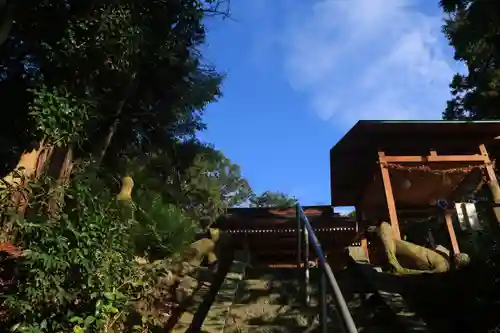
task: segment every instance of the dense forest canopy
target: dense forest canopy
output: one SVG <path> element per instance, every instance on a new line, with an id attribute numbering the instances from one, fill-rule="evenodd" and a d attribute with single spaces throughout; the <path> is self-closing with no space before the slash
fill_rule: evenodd
<path id="1" fill-rule="evenodd" d="M 287 194 L 282 192 L 266 191 L 259 195 L 253 195 L 250 199 L 250 207 L 276 207 L 285 208 L 294 206 L 297 202 L 297 198 L 291 197 Z"/>
<path id="2" fill-rule="evenodd" d="M 90 156 L 110 167 L 117 168 L 118 161 L 123 162 L 126 156 L 136 156 L 156 150 L 165 149 L 185 140 L 194 138 L 194 133 L 205 128 L 202 118 L 204 106 L 219 97 L 222 76 L 202 60 L 198 48 L 205 40 L 203 17 L 214 5 L 211 1 L 23 1 L 13 6 L 14 23 L 8 39 L 2 46 L 0 62 L 2 100 L 6 109 L 11 110 L 11 124 L 19 124 L 2 132 L 3 140 L 11 140 L 13 147 L 24 147 L 25 142 L 43 137 L 58 145 L 74 144 L 83 156 Z"/>
<path id="3" fill-rule="evenodd" d="M 162 329 L 171 313 L 164 306 L 173 294 L 166 278 L 171 271 L 170 258 L 183 249 L 229 207 L 291 207 L 298 200 L 278 190 L 255 194 L 237 165 L 212 145 L 196 139 L 196 133 L 205 129 L 204 117 L 205 107 L 222 97 L 222 83 L 226 74 L 219 71 L 203 58 L 201 47 L 206 41 L 206 19 L 222 19 L 229 15 L 228 0 L 19 0 L 0 0 L 0 98 L 3 116 L 0 133 L 0 168 L 2 176 L 12 170 L 21 154 L 42 144 L 71 152 L 73 166 L 70 179 L 64 182 L 44 176 L 20 190 L 2 187 L 2 198 L 12 198 L 22 190 L 30 198 L 20 215 L 2 200 L 0 207 L 2 215 L 1 241 L 21 249 L 22 258 L 0 258 L 0 326 L 19 332 L 152 332 L 153 328 Z M 452 97 L 443 113 L 443 119 L 500 119 L 500 1 L 440 0 L 446 18 L 443 30 L 455 52 L 455 59 L 466 64 L 467 74 L 455 74 L 450 85 Z M 500 248 L 493 231 L 475 238 L 484 250 L 483 256 L 451 283 L 440 288 L 441 300 L 452 300 L 441 307 L 456 317 L 457 326 L 469 331 L 492 331 L 499 321 L 488 315 L 498 306 Z M 129 175 L 135 184 L 131 198 L 117 201 L 119 181 Z M 459 303 L 453 300 L 457 294 L 464 294 Z"/>
<path id="4" fill-rule="evenodd" d="M 119 0 L 98 1 L 94 0 L 14 1 L 0 1 L 0 97 L 3 113 L 0 135 L 1 175 L 13 170 L 21 154 L 41 145 L 59 148 L 72 158 L 71 178 L 63 182 L 43 176 L 25 189 L 30 199 L 22 215 L 11 215 L 12 208 L 2 202 L 2 212 L 9 222 L 1 227 L 2 241 L 8 240 L 23 251 L 23 259 L 14 263 L 7 277 L 0 273 L 3 297 L 0 306 L 0 325 L 21 332 L 100 332 L 123 331 L 137 312 L 142 319 L 132 325 L 136 331 L 147 332 L 150 328 L 164 326 L 170 312 L 157 304 L 169 302 L 172 292 L 166 280 L 169 256 L 181 250 L 228 208 L 253 203 L 279 205 L 289 202 L 284 194 L 256 196 L 238 166 L 211 144 L 199 141 L 194 134 L 207 128 L 203 118 L 205 107 L 221 98 L 221 85 L 225 75 L 216 70 L 203 56 L 200 50 L 206 39 L 205 20 L 226 18 L 229 14 L 229 0 Z M 133 193 L 116 198 L 120 178 L 131 176 L 125 183 Z"/>
<path id="5" fill-rule="evenodd" d="M 450 85 L 452 96 L 443 115 L 444 119 L 470 119 L 474 120 L 485 119 L 500 119 L 500 112 L 498 107 L 500 100 L 500 3 L 496 1 L 456 0 L 441 0 L 441 5 L 444 11 L 446 18 L 443 30 L 455 52 L 455 60 L 462 62 L 466 65 L 467 74 L 455 74 Z"/>
<path id="6" fill-rule="evenodd" d="M 445 16 L 443 31 L 454 51 L 454 58 L 466 66 L 466 73 L 458 73 L 452 78 L 450 86 L 452 97 L 448 102 L 443 114 L 444 120 L 495 120 L 500 119 L 500 42 L 500 1 L 466 0 L 441 0 L 440 4 Z M 498 311 L 500 264 L 500 247 L 498 241 L 498 230 L 494 228 L 485 232 L 477 232 L 469 235 L 472 245 L 481 250 L 477 253 L 473 266 L 456 281 L 448 287 L 449 295 L 463 294 L 459 302 L 442 304 L 440 308 L 448 308 L 455 319 L 462 316 L 458 313 L 463 313 L 463 319 L 456 319 L 454 323 L 460 331 L 492 332 L 499 329 L 498 318 L 490 314 Z M 490 152 L 495 158 L 499 156 L 498 145 L 491 145 Z M 461 293 L 465 286 L 466 294 Z"/>

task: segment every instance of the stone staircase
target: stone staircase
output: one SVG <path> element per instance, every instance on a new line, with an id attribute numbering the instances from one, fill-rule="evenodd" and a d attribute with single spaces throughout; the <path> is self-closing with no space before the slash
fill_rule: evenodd
<path id="1" fill-rule="evenodd" d="M 212 281 L 211 286 L 207 286 L 207 291 L 197 305 L 193 304 L 199 310 L 188 311 L 182 316 L 173 332 L 230 333 L 278 333 L 283 332 L 300 333 L 320 333 L 319 322 L 318 291 L 319 269 L 311 269 L 310 288 L 311 301 L 308 307 L 303 304 L 303 269 L 289 268 L 250 267 L 248 258 L 241 251 L 222 274 L 220 282 Z M 402 296 L 395 290 L 396 284 L 391 280 L 384 281 L 384 274 L 376 271 L 371 265 L 352 262 L 347 269 L 334 273 L 359 332 L 368 333 L 413 332 L 429 332 L 426 324 L 414 313 L 410 311 Z M 329 332 L 341 331 L 340 321 L 336 313 L 331 295 L 327 295 L 328 310 L 329 316 L 327 325 Z"/>
<path id="2" fill-rule="evenodd" d="M 269 268 L 267 269 L 249 269 L 239 287 L 225 324 L 224 333 L 263 333 L 296 332 L 313 333 L 320 332 L 318 318 L 318 291 L 316 287 L 318 279 L 318 270 L 311 270 L 311 304 L 306 307 L 301 300 L 301 292 L 300 279 L 301 270 L 292 268 Z M 367 290 L 360 282 L 359 275 L 358 277 L 353 269 L 337 274 L 337 278 L 359 332 L 381 333 L 407 331 L 400 322 L 396 321 L 391 308 L 386 302 L 391 303 L 392 297 L 397 302 L 394 294 L 384 299 Z M 328 296 L 328 311 L 331 315 L 328 324 L 328 331 L 339 331 L 340 323 L 335 311 L 332 298 Z"/>
<path id="3" fill-rule="evenodd" d="M 249 333 L 314 332 L 310 330 L 317 313 L 317 309 L 313 307 L 306 307 L 301 304 L 299 297 L 299 281 L 298 269 L 275 269 L 249 269 L 244 279 L 240 284 L 233 304 L 230 309 L 225 328 L 224 333 Z"/>
<path id="4" fill-rule="evenodd" d="M 313 333 L 320 332 L 318 318 L 318 293 L 317 284 L 319 271 L 311 270 L 311 304 L 306 307 L 303 303 L 300 283 L 302 270 L 294 268 L 268 268 L 266 269 L 248 269 L 245 277 L 241 282 L 225 323 L 224 333 L 265 333 L 296 332 Z M 412 315 L 404 310 L 405 305 L 397 294 L 378 293 L 362 283 L 363 279 L 357 270 L 351 268 L 336 274 L 336 276 L 359 332 L 379 333 L 386 332 L 416 332 L 407 326 L 408 322 L 399 321 L 397 316 L 409 317 Z M 339 331 L 340 323 L 335 311 L 332 298 L 328 296 L 328 311 L 331 315 L 328 324 L 328 331 Z M 418 329 L 419 332 L 426 331 Z"/>

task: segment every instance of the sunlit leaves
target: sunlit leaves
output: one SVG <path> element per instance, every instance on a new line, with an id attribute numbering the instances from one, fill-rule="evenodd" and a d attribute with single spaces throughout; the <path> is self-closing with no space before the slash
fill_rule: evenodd
<path id="1" fill-rule="evenodd" d="M 443 115 L 444 119 L 500 119 L 500 114 L 496 106 L 500 103 L 500 77 L 499 73 L 500 55 L 500 7 L 498 2 L 494 1 L 460 0 L 442 0 L 441 5 L 443 9 L 449 16 L 443 27 L 444 32 L 455 52 L 455 59 L 464 62 L 468 70 L 467 75 L 456 74 L 450 85 L 452 96 Z"/>
<path id="2" fill-rule="evenodd" d="M 253 195 L 250 199 L 250 207 L 273 207 L 286 208 L 294 206 L 297 202 L 296 198 L 290 196 L 282 192 L 267 191 L 259 195 Z"/>
<path id="3" fill-rule="evenodd" d="M 65 146 L 71 143 L 77 142 L 85 133 L 85 125 L 94 112 L 94 108 L 90 101 L 79 99 L 71 95 L 69 91 L 64 88 L 58 89 L 54 87 L 50 91 L 47 87 L 43 86 L 34 91 L 35 98 L 30 107 L 30 114 L 36 120 L 37 130 L 43 133 L 44 137 L 53 143 L 59 146 Z"/>

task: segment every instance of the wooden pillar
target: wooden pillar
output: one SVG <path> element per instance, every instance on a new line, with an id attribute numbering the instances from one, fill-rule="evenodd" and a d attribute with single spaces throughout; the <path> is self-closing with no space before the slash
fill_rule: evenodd
<path id="1" fill-rule="evenodd" d="M 436 244 L 434 236 L 430 228 L 427 231 L 428 235 L 428 239 L 431 247 L 434 249 L 435 249 L 437 245 Z"/>
<path id="2" fill-rule="evenodd" d="M 387 163 L 385 160 L 385 152 L 379 152 L 379 163 L 381 171 L 382 178 L 385 194 L 388 211 L 390 219 L 391 226 L 393 230 L 395 239 L 401 239 L 400 231 L 399 226 L 397 215 L 395 202 L 390 179 L 390 176 Z"/>
<path id="3" fill-rule="evenodd" d="M 363 250 L 364 255 L 368 263 L 370 262 L 370 259 L 368 247 L 368 242 L 366 236 L 366 234 L 363 234 L 361 240 L 361 246 Z"/>
<path id="4" fill-rule="evenodd" d="M 460 252 L 455 232 L 453 226 L 451 213 L 447 212 L 444 213 L 445 220 L 449 234 L 453 252 L 453 254 L 461 253 Z"/>
<path id="5" fill-rule="evenodd" d="M 494 200 L 493 210 L 497 221 L 495 222 L 500 223 L 500 188 L 492 163 L 490 159 L 486 148 L 484 144 L 481 144 L 479 147 L 481 153 L 485 158 L 485 164 L 486 172 L 489 184 L 489 187 L 492 194 L 493 202 Z"/>
<path id="6" fill-rule="evenodd" d="M 358 232 L 360 232 L 360 239 L 361 247 L 366 258 L 369 263 L 370 261 L 369 254 L 368 243 L 366 235 L 367 224 L 366 221 L 363 211 L 360 209 L 359 205 L 355 205 L 355 214 L 358 225 Z"/>

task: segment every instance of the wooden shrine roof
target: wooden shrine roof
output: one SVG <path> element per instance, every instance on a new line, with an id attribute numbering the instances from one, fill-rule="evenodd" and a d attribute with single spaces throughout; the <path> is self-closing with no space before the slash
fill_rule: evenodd
<path id="1" fill-rule="evenodd" d="M 377 159 L 379 150 L 383 151 L 388 155 L 412 155 L 419 156 L 428 155 L 430 150 L 434 149 L 440 154 L 460 155 L 465 154 L 479 154 L 479 144 L 487 144 L 493 142 L 496 137 L 500 135 L 500 121 L 373 121 L 363 120 L 357 122 L 330 151 L 331 202 L 333 206 L 354 206 L 368 190 L 367 186 L 374 181 L 378 170 Z M 453 183 L 459 182 L 458 177 Z"/>
<path id="2" fill-rule="evenodd" d="M 465 193 L 474 193 L 479 190 L 483 182 L 483 173 L 479 167 L 473 170 L 478 172 L 458 172 L 442 174 L 438 173 L 434 174 L 426 171 L 398 169 L 389 168 L 392 189 L 396 207 L 418 207 L 435 206 L 438 199 L 445 199 L 455 201 L 459 200 L 465 196 L 460 197 L 457 193 L 462 186 Z M 363 205 L 366 207 L 386 207 L 386 202 L 383 183 L 380 172 L 376 172 L 374 176 L 374 180 L 366 186 L 364 193 Z M 442 162 L 440 165 L 433 165 L 433 170 L 440 170 L 443 166 Z M 466 170 L 470 168 L 469 165 L 464 165 Z M 448 163 L 443 165 L 446 167 Z"/>
<path id="3" fill-rule="evenodd" d="M 296 212 L 295 208 L 233 208 L 228 210 L 227 213 L 216 221 L 213 226 L 222 230 L 249 232 L 262 230 L 273 231 L 288 231 L 295 230 L 297 226 Z M 332 231 L 348 228 L 356 229 L 356 219 L 334 214 L 332 206 L 305 206 L 303 209 L 311 224 L 314 229 L 332 229 Z"/>
<path id="4" fill-rule="evenodd" d="M 296 260 L 297 234 L 297 226 L 296 211 L 294 207 L 285 209 L 267 208 L 232 208 L 223 216 L 218 219 L 213 226 L 225 231 L 232 236 L 233 246 L 240 247 L 246 244 L 253 256 L 263 255 L 267 258 L 280 262 L 286 258 Z M 335 214 L 331 206 L 305 206 L 303 209 L 324 251 L 329 253 L 334 249 L 350 246 L 357 245 L 358 225 L 355 219 Z M 314 259 L 314 251 L 311 251 L 311 259 Z"/>

